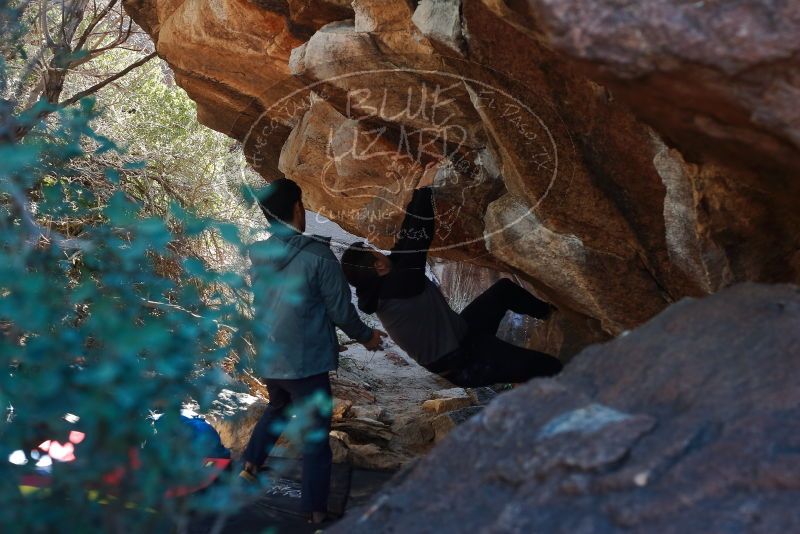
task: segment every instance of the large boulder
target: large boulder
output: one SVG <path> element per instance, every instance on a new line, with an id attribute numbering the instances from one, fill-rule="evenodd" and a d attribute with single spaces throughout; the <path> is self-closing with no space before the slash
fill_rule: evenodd
<path id="1" fill-rule="evenodd" d="M 372 504 L 335 526 L 332 532 L 797 532 L 800 528 L 800 512 L 796 505 L 800 492 L 800 388 L 800 287 L 742 284 L 701 300 L 687 299 L 675 304 L 644 325 L 606 344 L 589 347 L 575 358 L 558 378 L 536 380 L 502 395 L 454 431 L 439 446 L 375 498 Z"/>
<path id="2" fill-rule="evenodd" d="M 219 434 L 222 444 L 230 450 L 233 458 L 239 459 L 244 451 L 254 428 L 267 406 L 267 402 L 263 399 L 249 394 L 224 389 L 220 393 L 208 413 L 203 414 L 205 418 Z"/>
<path id="3" fill-rule="evenodd" d="M 738 281 L 800 282 L 800 163 L 800 119 L 795 106 L 800 89 L 798 62 L 800 17 L 795 3 L 776 1 L 706 2 L 590 0 L 424 0 L 420 1 L 342 0 L 123 0 L 126 9 L 153 38 L 158 53 L 175 70 L 176 80 L 198 104 L 198 120 L 241 141 L 249 163 L 269 181 L 285 174 L 302 185 L 307 206 L 382 247 L 393 244 L 411 191 L 427 171 L 437 175 L 437 229 L 432 254 L 513 273 L 560 311 L 533 341 L 536 348 L 563 355 L 641 324 L 681 297 L 707 295 Z"/>
<path id="4" fill-rule="evenodd" d="M 800 7 L 797 3 L 772 0 L 681 2 L 670 0 L 651 0 L 647 2 L 608 0 L 529 0 L 524 8 L 519 2 L 515 7 L 529 17 L 522 24 L 535 29 L 553 46 L 577 61 L 582 68 L 608 86 L 643 118 L 676 143 L 682 151 L 700 159 L 716 158 L 759 169 L 800 169 L 796 152 L 800 145 L 800 110 L 796 104 L 800 91 Z"/>

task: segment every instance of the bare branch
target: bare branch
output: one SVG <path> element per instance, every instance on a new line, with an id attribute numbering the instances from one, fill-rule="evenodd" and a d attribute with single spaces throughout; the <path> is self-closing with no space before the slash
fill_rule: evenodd
<path id="1" fill-rule="evenodd" d="M 88 25 L 76 43 L 74 50 L 77 51 L 82 50 L 88 39 L 99 22 L 104 19 L 118 1 L 119 0 L 110 0 L 108 4 L 99 13 L 97 12 Z M 95 10 L 96 8 L 96 2 L 95 4 Z"/>
<path id="2" fill-rule="evenodd" d="M 14 202 L 17 212 L 21 219 L 23 224 L 28 230 L 30 234 L 30 238 L 27 244 L 28 250 L 37 244 L 39 239 L 43 239 L 48 242 L 53 242 L 58 246 L 64 250 L 86 250 L 89 244 L 83 240 L 75 238 L 71 239 L 66 238 L 56 231 L 44 229 L 34 218 L 29 209 L 29 203 L 26 196 L 15 184 L 12 183 L 7 185 L 11 197 Z"/>
<path id="3" fill-rule="evenodd" d="M 204 316 L 198 314 L 184 307 L 174 304 L 151 300 L 141 297 L 140 297 L 144 307 L 151 309 L 156 309 L 171 308 L 186 313 L 194 318 L 200 319 L 204 319 Z M 220 322 L 219 320 L 213 319 L 212 322 L 214 322 L 219 328 L 227 330 L 231 332 L 237 332 L 238 328 Z"/>
<path id="4" fill-rule="evenodd" d="M 47 48 L 55 49 L 55 44 L 50 33 L 49 26 L 49 22 L 47 16 L 47 0 L 41 0 L 40 4 L 39 21 L 41 29 Z"/>
<path id="5" fill-rule="evenodd" d="M 121 78 L 136 68 L 144 64 L 157 55 L 155 51 L 141 59 L 131 64 L 121 71 L 57 104 L 50 108 L 38 113 L 35 119 L 29 121 L 25 124 L 18 126 L 14 132 L 12 141 L 16 142 L 24 138 L 30 131 L 33 127 L 35 122 L 46 117 L 56 110 L 73 104 L 79 100 L 94 93 L 113 82 Z M 28 107 L 22 114 L 24 114 L 31 111 L 32 107 Z"/>
<path id="6" fill-rule="evenodd" d="M 98 83 L 86 89 L 59 103 L 59 107 L 65 107 L 74 103 L 81 99 L 94 93 L 114 81 L 124 76 L 136 68 L 146 63 L 158 55 L 154 52 L 131 64 L 121 71 Z"/>
<path id="7" fill-rule="evenodd" d="M 14 95 L 13 99 L 15 102 L 19 101 L 26 86 L 26 82 L 33 71 L 43 63 L 46 46 L 41 46 L 34 55 L 32 55 L 23 68 L 17 82 L 17 85 L 14 91 Z M 38 99 L 42 92 L 41 89 L 33 100 L 29 99 L 31 103 Z M 43 85 L 43 80 L 41 82 Z"/>

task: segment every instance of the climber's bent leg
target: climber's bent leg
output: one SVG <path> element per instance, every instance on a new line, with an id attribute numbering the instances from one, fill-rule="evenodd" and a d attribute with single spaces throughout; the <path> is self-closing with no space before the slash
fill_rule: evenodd
<path id="1" fill-rule="evenodd" d="M 461 349 L 428 368 L 457 385 L 461 387 L 477 387 L 500 383 L 521 383 L 535 377 L 552 376 L 560 372 L 563 367 L 562 363 L 556 358 L 540 352 L 515 346 L 494 336 L 480 335 L 467 340 Z"/>
<path id="2" fill-rule="evenodd" d="M 495 335 L 506 312 L 511 311 L 537 318 L 546 318 L 550 311 L 550 305 L 536 297 L 526 290 L 509 279 L 504 278 L 495 283 L 470 303 L 459 315 L 468 323 L 470 334 L 486 334 Z"/>

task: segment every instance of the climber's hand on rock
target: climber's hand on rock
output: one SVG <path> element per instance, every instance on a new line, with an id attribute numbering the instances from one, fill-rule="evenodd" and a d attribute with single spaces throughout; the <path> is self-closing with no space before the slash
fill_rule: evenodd
<path id="1" fill-rule="evenodd" d="M 382 349 L 383 345 L 381 340 L 388 335 L 381 330 L 373 329 L 372 333 L 372 337 L 367 341 L 363 343 L 364 347 L 369 350 L 373 351 Z"/>
<path id="2" fill-rule="evenodd" d="M 427 164 L 424 170 L 421 178 L 417 185 L 417 189 L 433 186 L 435 177 L 439 166 L 439 161 L 434 161 Z"/>
<path id="3" fill-rule="evenodd" d="M 348 350 L 348 346 L 340 343 L 338 346 L 338 352 L 340 353 L 344 352 Z"/>

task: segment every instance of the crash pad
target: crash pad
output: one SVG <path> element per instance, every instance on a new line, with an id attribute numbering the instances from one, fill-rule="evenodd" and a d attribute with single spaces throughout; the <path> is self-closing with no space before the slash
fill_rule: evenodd
<path id="1" fill-rule="evenodd" d="M 308 524 L 300 506 L 302 466 L 302 461 L 298 459 L 270 458 L 267 463 L 268 467 L 262 470 L 259 477 L 269 482 L 258 498 L 227 518 L 222 532 L 227 533 L 262 532 L 271 526 L 278 534 L 315 532 L 318 528 Z M 328 512 L 332 517 L 341 517 L 344 513 L 350 492 L 352 468 L 349 464 L 334 464 L 332 470 Z M 209 532 L 215 523 L 216 516 L 206 516 L 192 521 L 189 530 L 192 534 L 203 534 Z"/>

